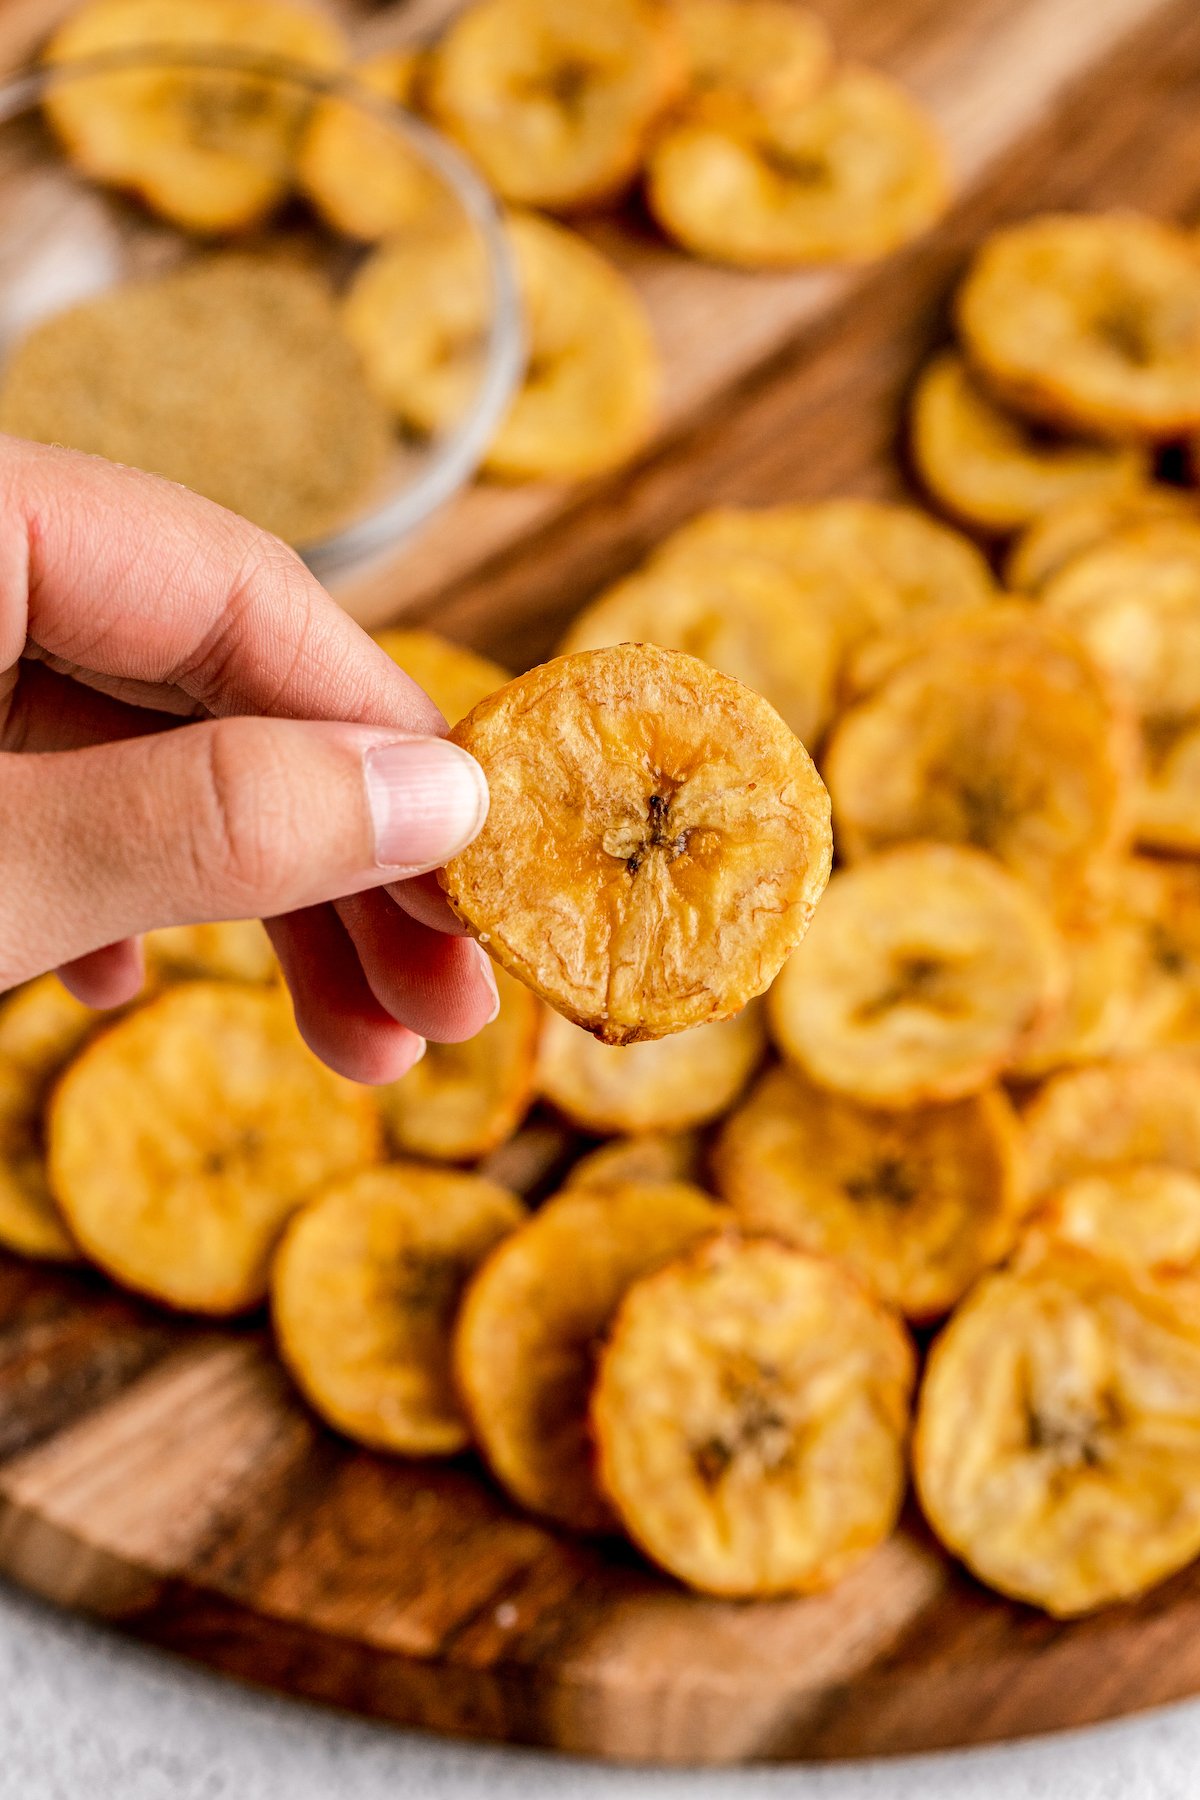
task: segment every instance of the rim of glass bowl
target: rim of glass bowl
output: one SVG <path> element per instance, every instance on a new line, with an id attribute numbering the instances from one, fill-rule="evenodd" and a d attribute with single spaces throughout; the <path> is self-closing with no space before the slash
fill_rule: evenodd
<path id="1" fill-rule="evenodd" d="M 229 46 L 214 49 L 149 44 L 28 68 L 0 81 L 0 127 L 35 109 L 50 88 L 92 75 L 140 69 L 193 68 L 271 76 L 322 99 L 334 96 L 388 124 L 445 184 L 482 242 L 493 299 L 478 390 L 464 418 L 430 447 L 427 460 L 411 484 L 368 515 L 314 543 L 299 547 L 304 559 L 318 574 L 363 561 L 385 548 L 398 545 L 466 483 L 476 471 L 504 417 L 524 368 L 526 349 L 524 318 L 514 262 L 499 208 L 488 186 L 459 152 L 421 119 L 363 87 L 345 70 L 320 70 L 280 57 Z"/>

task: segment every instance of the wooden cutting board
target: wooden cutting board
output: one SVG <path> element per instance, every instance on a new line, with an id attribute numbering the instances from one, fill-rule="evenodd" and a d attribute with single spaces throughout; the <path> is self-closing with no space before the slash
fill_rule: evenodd
<path id="1" fill-rule="evenodd" d="M 1187 1571 L 1140 1602 L 1067 1627 L 986 1594 L 940 1553 L 917 1518 L 830 1596 L 737 1605 L 689 1596 L 621 1546 L 575 1543 L 510 1510 L 472 1461 L 410 1466 L 357 1451 L 320 1429 L 295 1399 L 261 1329 L 211 1331 L 135 1305 L 89 1275 L 53 1274 L 0 1259 L 0 1568 L 37 1591 L 248 1679 L 436 1730 L 630 1760 L 704 1762 L 875 1754 L 978 1742 L 1083 1723 L 1200 1691 L 1200 1569 Z M 881 267 L 853 274 L 751 278 L 703 268 L 663 249 L 632 219 L 593 228 L 644 287 L 667 347 L 670 404 L 660 437 L 637 466 L 607 483 L 576 490 L 478 488 L 460 499 L 397 566 L 378 568 L 343 596 L 364 619 L 409 612 L 521 665 L 546 651 L 571 610 L 684 516 L 712 501 L 903 491 L 896 444 L 904 394 L 923 355 L 942 332 L 946 296 L 972 244 L 996 221 L 1055 205 L 1134 205 L 1188 219 L 1200 212 L 1200 8 L 1184 0 L 822 0 L 843 48 L 900 71 L 940 115 L 965 181 L 961 201 L 939 232 Z M 15 60 L 54 10 L 38 0 L 9 0 L 0 17 L 0 59 Z M 541 1169 L 555 1141 L 535 1131 L 503 1172 Z M 372 18 L 374 39 L 393 34 L 395 17 Z"/>

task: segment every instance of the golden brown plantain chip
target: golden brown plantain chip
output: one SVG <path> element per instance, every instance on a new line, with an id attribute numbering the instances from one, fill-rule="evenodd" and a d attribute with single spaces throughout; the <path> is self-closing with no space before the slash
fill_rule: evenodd
<path id="1" fill-rule="evenodd" d="M 338 67 L 345 55 L 342 36 L 332 21 L 315 11 L 274 0 L 86 0 L 53 35 L 45 55 L 50 64 L 67 64 L 124 52 L 174 50 L 192 58 L 231 52 L 248 60 L 245 70 L 163 65 L 119 68 L 51 85 L 43 105 L 70 159 L 89 177 L 134 191 L 150 207 L 184 229 L 208 234 L 241 229 L 258 221 L 282 199 L 290 184 L 295 146 L 311 103 L 301 88 L 269 73 L 273 59 L 323 71 Z"/>
<path id="2" fill-rule="evenodd" d="M 584 1155 L 572 1167 L 565 1183 L 566 1190 L 582 1187 L 602 1187 L 620 1184 L 679 1183 L 700 1184 L 703 1160 L 698 1139 L 694 1133 L 664 1133 L 645 1132 L 638 1135 L 615 1138 Z"/>
<path id="3" fill-rule="evenodd" d="M 770 992 L 769 1029 L 784 1055 L 820 1085 L 878 1108 L 904 1108 L 977 1094 L 1018 1058 L 1039 1026 L 1065 999 L 1066 973 L 1062 943 L 1037 897 L 993 859 L 977 851 L 936 844 L 918 844 L 890 851 L 834 875 L 805 944 L 795 953 Z"/>
<path id="4" fill-rule="evenodd" d="M 681 88 L 685 73 L 684 50 L 669 10 L 654 0 L 604 0 L 603 6 L 581 7 L 576 0 L 477 0 L 462 12 L 431 55 L 424 95 L 437 122 L 469 152 L 493 187 L 506 200 L 558 212 L 612 197 L 631 181 L 640 162 L 648 130 Z"/>
<path id="5" fill-rule="evenodd" d="M 717 1188 L 747 1232 L 764 1232 L 845 1264 L 879 1297 L 913 1320 L 928 1321 L 947 1312 L 986 1268 L 1003 1260 L 1016 1242 L 1025 1200 L 1022 1147 L 1015 1113 L 1001 1090 L 992 1088 L 964 1101 L 884 1113 L 817 1088 L 789 1068 L 770 1070 L 725 1125 L 712 1156 Z"/>
<path id="6" fill-rule="evenodd" d="M 559 649 L 563 654 L 642 640 L 691 654 L 762 693 L 806 746 L 816 744 L 832 712 L 839 643 L 837 630 L 826 604 L 812 603 L 793 575 L 772 561 L 733 553 L 715 553 L 706 560 L 664 557 L 617 583 L 584 608 L 569 628 Z"/>
<path id="7" fill-rule="evenodd" d="M 1029 425 L 994 402 L 955 351 L 945 351 L 929 364 L 917 384 L 912 407 L 910 439 L 917 470 L 936 501 L 950 513 L 983 531 L 1002 533 L 1021 527 L 1053 507 L 1081 499 L 1107 499 L 1139 488 L 1149 475 L 1149 455 L 1139 447 L 1095 444 L 1071 437 L 1055 437 Z"/>
<path id="8" fill-rule="evenodd" d="M 789 0 L 673 0 L 673 11 L 679 23 L 687 59 L 688 87 L 685 103 L 688 114 L 719 120 L 803 105 L 824 85 L 832 70 L 833 48 L 827 28 L 815 14 Z"/>
<path id="9" fill-rule="evenodd" d="M 595 1134 L 677 1131 L 708 1122 L 727 1109 L 744 1087 L 765 1050 L 765 1032 L 761 1009 L 754 1002 L 728 1020 L 664 1039 L 621 1047 L 608 1046 L 554 1013 L 547 1018 L 538 1058 L 538 1088 L 575 1125 Z"/>
<path id="10" fill-rule="evenodd" d="M 922 1505 L 938 1537 L 988 1585 L 1064 1619 L 1140 1594 L 1200 1552 L 1200 1312 L 1115 1263 L 1065 1248 L 1022 1269 L 991 1274 L 970 1295 L 934 1345 L 921 1388 L 914 1446 L 915 1476 Z"/>
<path id="11" fill-rule="evenodd" d="M 489 953 L 560 1012 L 609 1043 L 633 1043 L 728 1017 L 766 987 L 805 932 L 828 875 L 831 853 L 827 797 L 806 751 L 765 700 L 693 658 L 647 645 L 627 645 L 559 658 L 534 669 L 479 704 L 450 735 L 484 766 L 492 798 L 482 833 L 439 874 L 452 906 Z"/>
<path id="12" fill-rule="evenodd" d="M 501 1003 L 498 1015 L 472 1038 L 462 1043 L 428 1043 L 424 1056 L 400 1081 L 376 1089 L 380 1111 L 390 1140 L 399 1153 L 440 1161 L 465 1162 L 485 1156 L 515 1133 L 534 1097 L 538 1042 L 544 1009 L 531 991 L 500 968 L 494 970 Z"/>
<path id="13" fill-rule="evenodd" d="M 54 1080 L 105 1018 L 74 998 L 54 975 L 44 975 L 0 999 L 0 1245 L 27 1256 L 56 1261 L 75 1261 L 79 1253 L 51 1192 L 46 1174 L 43 1111 Z"/>
<path id="14" fill-rule="evenodd" d="M 1194 1278 L 1200 1265 L 1200 1176 L 1167 1165 L 1130 1163 L 1102 1169 L 1075 1179 L 1049 1197 L 1033 1218 L 1021 1256 L 1022 1264 L 1043 1253 L 1047 1245 L 1068 1244 L 1163 1279 Z"/>
<path id="15" fill-rule="evenodd" d="M 864 648 L 849 676 L 864 695 L 842 715 L 825 748 L 823 765 L 835 812 L 839 851 L 849 862 L 914 837 L 975 846 L 991 853 L 1033 886 L 1061 918 L 1074 918 L 1091 905 L 1128 841 L 1138 762 L 1137 729 L 1126 705 L 1078 642 L 1030 606 L 1010 603 L 976 609 L 919 636 L 902 632 Z"/>
<path id="16" fill-rule="evenodd" d="M 1032 521 L 1016 541 L 1006 563 L 1007 586 L 1016 592 L 1037 593 L 1074 558 L 1132 527 L 1168 520 L 1197 522 L 1195 498 L 1176 488 L 1151 484 L 1122 494 L 1078 499 L 1054 506 Z"/>
<path id="17" fill-rule="evenodd" d="M 403 1163 L 359 1172 L 330 1186 L 292 1217 L 274 1257 L 271 1276 L 272 1315 L 280 1353 L 304 1394 L 324 1420 L 363 1445 L 413 1456 L 453 1455 L 471 1440 L 451 1374 L 451 1340 L 461 1294 L 477 1265 L 526 1215 L 519 1200 L 505 1189 L 474 1175 Z"/>
<path id="18" fill-rule="evenodd" d="M 1143 732 L 1144 763 L 1136 803 L 1136 828 L 1138 840 L 1146 847 L 1192 856 L 1200 855 L 1200 717 L 1178 726 L 1149 726 Z"/>
<path id="19" fill-rule="evenodd" d="M 1200 1174 L 1200 1066 L 1176 1054 L 1161 1052 L 1058 1073 L 1041 1088 L 1023 1114 L 1031 1194 L 1045 1195 L 1088 1173 L 1130 1163 L 1160 1163 Z"/>
<path id="20" fill-rule="evenodd" d="M 642 301 L 628 280 L 581 236 L 534 214 L 512 214 L 507 226 L 525 309 L 529 353 L 523 382 L 487 453 L 486 467 L 507 479 L 574 479 L 618 466 L 643 445 L 653 422 L 659 391 L 659 358 Z M 405 425 L 424 434 L 446 431 L 462 418 L 479 383 L 491 290 L 479 243 L 458 232 L 382 245 L 363 265 L 351 286 L 344 313 L 346 329 L 377 392 Z"/>
<path id="21" fill-rule="evenodd" d="M 721 1239 L 636 1283 L 625 1296 L 601 1357 L 591 1412 L 603 1485 L 629 1534 L 654 1561 L 699 1591 L 737 1598 L 816 1591 L 830 1587 L 888 1536 L 896 1521 L 906 1482 L 905 1445 L 914 1366 L 911 1346 L 899 1322 L 838 1266 L 773 1241 Z"/>
<path id="22" fill-rule="evenodd" d="M 1036 1030 L 1008 1073 L 1020 1081 L 1038 1080 L 1059 1068 L 1092 1062 L 1118 1052 L 1126 1043 L 1134 1014 L 1142 953 L 1137 929 L 1124 912 L 1103 910 L 1094 918 L 1077 922 L 1061 933 L 1067 968 L 1067 990 L 1064 1004 Z"/>
<path id="23" fill-rule="evenodd" d="M 146 968 L 152 980 L 170 981 L 199 978 L 224 979 L 249 983 L 270 983 L 278 977 L 279 969 L 271 943 L 261 923 L 255 919 L 162 928 L 148 933 L 144 941 Z"/>
<path id="24" fill-rule="evenodd" d="M 376 633 L 376 641 L 428 696 L 442 713 L 449 725 L 454 726 L 481 700 L 511 679 L 509 672 L 489 659 L 434 632 L 416 628 L 395 628 Z"/>
<path id="25" fill-rule="evenodd" d="M 1200 864 L 1184 861 L 1162 861 L 1141 857 L 1130 859 L 1122 874 L 1121 902 L 1139 951 L 1131 1017 L 1122 1036 L 1121 1049 L 1146 1050 L 1164 1048 L 1200 1050 Z"/>
<path id="26" fill-rule="evenodd" d="M 1104 437 L 1158 440 L 1181 435 L 1200 423 L 1200 260 L 1185 233 L 1170 225 L 1131 213 L 1051 215 L 1024 220 L 992 235 L 978 252 L 958 296 L 957 319 L 964 348 L 990 388 L 1014 409 L 1049 424 Z"/>
<path id="27" fill-rule="evenodd" d="M 397 233 L 444 228 L 452 219 L 448 194 L 388 116 L 389 107 L 412 108 L 420 62 L 419 52 L 388 51 L 363 61 L 347 73 L 365 99 L 333 95 L 317 104 L 298 147 L 296 177 L 298 185 L 328 224 L 349 236 L 369 242 Z"/>
<path id="28" fill-rule="evenodd" d="M 490 1255 L 467 1289 L 455 1334 L 454 1361 L 459 1386 L 477 1440 L 494 1473 L 513 1498 L 531 1510 L 581 1530 L 608 1531 L 616 1523 L 595 1482 L 587 1413 L 597 1351 L 613 1312 L 631 1282 L 727 1224 L 728 1214 L 700 1190 L 681 1184 L 653 1183 L 571 1189 L 553 1199 Z"/>
<path id="29" fill-rule="evenodd" d="M 716 117 L 683 117 L 667 125 L 655 141 L 646 166 L 650 209 L 669 236 L 700 257 L 746 267 L 778 267 L 870 260 L 917 236 L 937 219 L 949 202 L 950 182 L 944 145 L 931 119 L 904 89 L 884 75 L 865 68 L 846 68 L 804 104 L 767 109 L 734 108 Z"/>
<path id="30" fill-rule="evenodd" d="M 379 1126 L 372 1094 L 331 1073 L 306 1049 L 297 1032 L 286 995 L 276 990 L 192 981 L 168 992 L 107 1030 L 86 1048 L 60 1080 L 47 1112 L 49 1183 L 84 1253 L 121 1283 L 181 1309 L 228 1315 L 255 1306 L 265 1296 L 270 1254 L 286 1218 L 319 1186 L 378 1157 Z"/>

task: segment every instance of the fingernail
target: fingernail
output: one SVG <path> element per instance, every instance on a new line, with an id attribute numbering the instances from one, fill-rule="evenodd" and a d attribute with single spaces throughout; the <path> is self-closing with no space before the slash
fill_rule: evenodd
<path id="1" fill-rule="evenodd" d="M 485 1023 L 489 1024 L 497 1018 L 500 1008 L 500 997 L 491 959 L 481 945 L 474 943 L 473 947 L 478 955 L 481 971 L 492 996 L 492 1008 Z"/>
<path id="2" fill-rule="evenodd" d="M 438 868 L 475 838 L 487 815 L 488 793 L 483 772 L 476 760 L 455 745 L 439 738 L 413 738 L 370 748 L 364 756 L 365 781 L 374 834 L 376 864 L 407 876 Z"/>

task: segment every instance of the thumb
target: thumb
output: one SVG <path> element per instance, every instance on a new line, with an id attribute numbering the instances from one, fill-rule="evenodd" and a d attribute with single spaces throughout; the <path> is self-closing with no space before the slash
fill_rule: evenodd
<path id="1" fill-rule="evenodd" d="M 488 799 L 483 771 L 469 754 L 441 739 L 334 722 L 234 717 L 65 753 L 0 755 L 0 814 L 5 820 L 5 880 L 0 896 L 0 988 L 103 945 L 163 925 L 221 918 L 270 917 L 437 868 L 473 838 L 486 818 Z"/>

